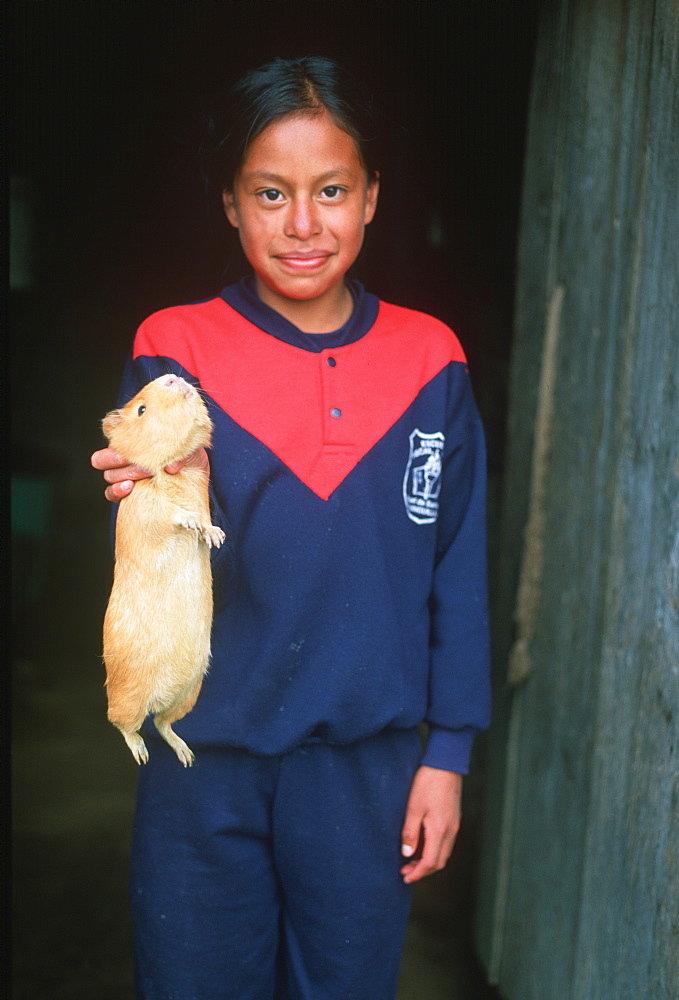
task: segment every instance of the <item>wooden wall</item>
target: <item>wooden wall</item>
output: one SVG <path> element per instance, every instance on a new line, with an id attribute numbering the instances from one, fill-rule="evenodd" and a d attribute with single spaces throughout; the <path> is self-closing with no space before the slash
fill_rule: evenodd
<path id="1" fill-rule="evenodd" d="M 476 941 L 490 977 L 507 1000 L 674 1000 L 679 994 L 679 6 L 674 0 L 546 0 L 542 14 L 531 101 L 519 255 L 506 486 L 501 540 L 502 562 L 494 581 L 495 721 L 484 747 L 488 773 Z"/>

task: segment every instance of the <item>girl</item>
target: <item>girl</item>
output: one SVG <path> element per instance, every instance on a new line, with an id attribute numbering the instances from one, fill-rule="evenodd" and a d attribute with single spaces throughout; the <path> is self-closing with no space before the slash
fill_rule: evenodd
<path id="1" fill-rule="evenodd" d="M 376 209 L 379 186 L 363 104 L 337 64 L 325 59 L 277 60 L 247 75 L 234 89 L 227 132 L 216 146 L 214 165 L 228 222 L 235 227 L 253 274 L 209 301 L 162 310 L 141 324 L 124 377 L 123 400 L 168 369 L 196 381 L 207 399 L 215 431 L 209 459 L 202 449 L 188 461 L 210 468 L 213 517 L 229 540 L 213 557 L 215 604 L 211 667 L 195 710 L 175 727 L 197 754 L 194 768 L 183 770 L 166 744 L 155 740 L 140 779 L 132 856 L 132 892 L 138 997 L 144 1000 L 387 1000 L 395 995 L 412 883 L 446 864 L 459 826 L 461 786 L 474 736 L 488 721 L 488 666 L 485 573 L 483 437 L 462 350 L 452 331 L 429 316 L 382 302 L 347 277 Z M 108 500 L 120 501 L 146 474 L 106 448 L 93 456 L 93 466 L 104 471 Z M 425 720 L 430 733 L 423 753 L 417 724 Z"/>

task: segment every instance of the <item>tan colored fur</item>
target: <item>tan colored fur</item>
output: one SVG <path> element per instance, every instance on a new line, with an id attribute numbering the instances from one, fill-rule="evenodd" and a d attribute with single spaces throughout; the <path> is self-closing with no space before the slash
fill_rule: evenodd
<path id="1" fill-rule="evenodd" d="M 116 531 L 114 582 L 104 621 L 104 657 L 107 675 L 108 719 L 120 730 L 138 763 L 147 762 L 148 752 L 139 731 L 145 717 L 151 713 L 158 730 L 185 766 L 192 763 L 193 753 L 170 726 L 193 709 L 209 662 L 213 601 L 209 548 L 221 545 L 225 534 L 210 522 L 207 476 L 204 470 L 186 466 L 178 474 L 167 474 L 163 467 L 188 456 L 199 447 L 210 445 L 212 426 L 206 407 L 198 392 L 180 377 L 169 375 L 149 383 L 124 407 L 107 414 L 102 425 L 111 447 L 131 463 L 153 472 L 153 478 L 137 481 L 131 494 L 119 503 Z"/>

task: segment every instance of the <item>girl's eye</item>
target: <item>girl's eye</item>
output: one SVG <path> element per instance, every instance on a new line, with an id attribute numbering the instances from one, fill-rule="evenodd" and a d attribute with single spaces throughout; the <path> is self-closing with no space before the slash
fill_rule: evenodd
<path id="1" fill-rule="evenodd" d="M 144 405 L 140 405 L 137 412 L 139 417 L 141 417 L 146 410 L 146 406 Z"/>
<path id="2" fill-rule="evenodd" d="M 281 192 L 276 189 L 268 189 L 259 192 L 259 196 L 263 198 L 265 201 L 272 202 L 277 202 L 282 197 Z"/>
<path id="3" fill-rule="evenodd" d="M 331 200 L 335 200 L 343 193 L 344 189 L 336 185 L 332 185 L 324 188 L 322 194 L 327 198 Z"/>

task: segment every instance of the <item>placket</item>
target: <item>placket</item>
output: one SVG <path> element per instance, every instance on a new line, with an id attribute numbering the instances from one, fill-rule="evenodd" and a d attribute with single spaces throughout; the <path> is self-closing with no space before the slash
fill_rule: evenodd
<path id="1" fill-rule="evenodd" d="M 346 373 L 344 369 L 342 351 L 327 349 L 319 353 L 322 404 L 323 410 L 323 452 L 327 455 L 342 455 L 351 454 L 355 448 L 355 443 L 351 441 L 347 426 L 349 415 L 346 407 L 351 404 L 347 397 L 346 386 Z"/>

